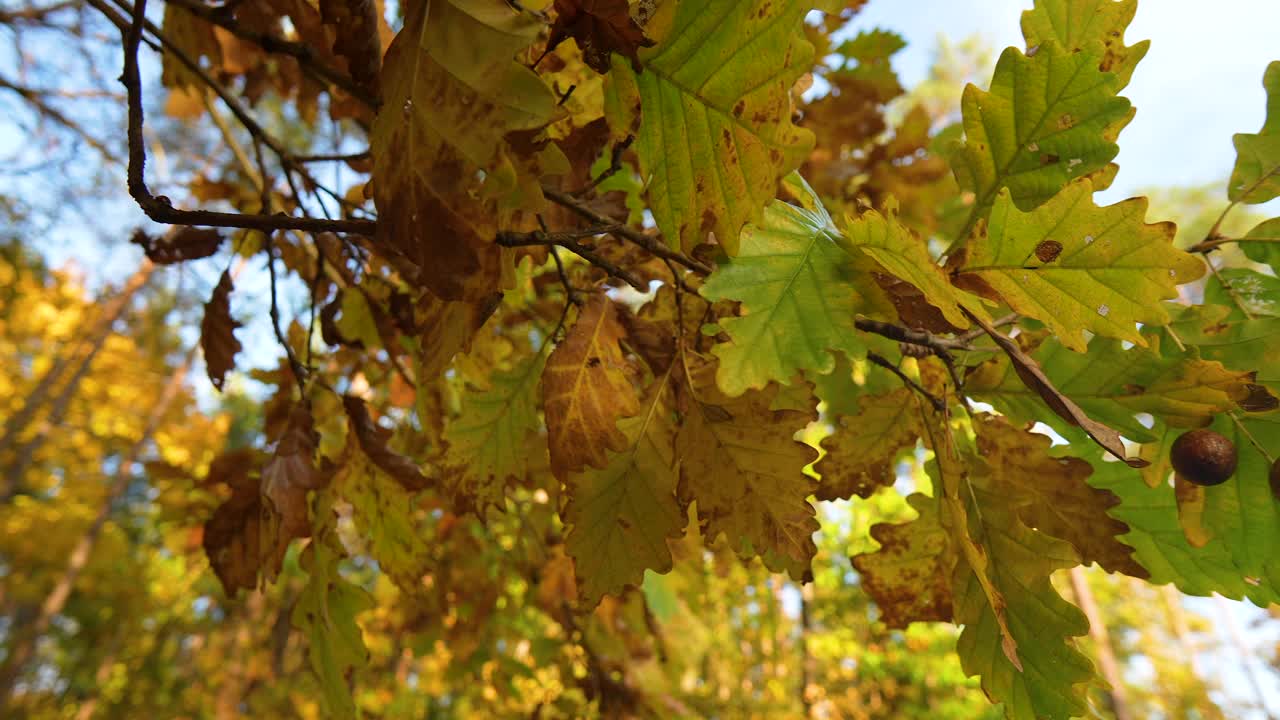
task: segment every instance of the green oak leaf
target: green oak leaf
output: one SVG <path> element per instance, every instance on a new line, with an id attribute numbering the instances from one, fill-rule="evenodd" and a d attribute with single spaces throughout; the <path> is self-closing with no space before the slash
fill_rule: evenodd
<path id="1" fill-rule="evenodd" d="M 890 203 L 887 214 L 883 215 L 874 210 L 868 210 L 845 224 L 844 234 L 838 241 L 855 256 L 861 252 L 874 259 L 886 272 L 918 288 L 930 304 L 938 308 L 949 323 L 958 328 L 966 328 L 970 324 L 962 311 L 962 307 L 981 318 L 990 319 L 978 298 L 952 285 L 943 270 L 934 260 L 923 239 L 896 220 L 896 203 Z"/>
<path id="2" fill-rule="evenodd" d="M 1230 598 L 1239 599 L 1245 595 L 1247 586 L 1228 549 L 1220 538 L 1211 538 L 1207 544 L 1198 548 L 1190 544 L 1179 522 L 1177 502 L 1174 489 L 1165 477 L 1154 487 L 1149 486 L 1139 471 L 1093 452 L 1088 457 L 1095 471 L 1087 480 L 1093 487 L 1111 491 L 1122 501 L 1109 510 L 1109 515 L 1129 526 L 1129 532 L 1119 538 L 1134 549 L 1134 557 L 1150 574 L 1149 582 L 1155 585 L 1173 584 L 1187 595 L 1208 596 L 1216 592 Z M 1089 441 L 1076 431 L 1068 431 L 1067 436 L 1077 446 L 1075 435 L 1081 435 L 1078 447 L 1085 448 Z M 1177 431 L 1165 430 L 1171 435 Z"/>
<path id="3" fill-rule="evenodd" d="M 1237 400 L 1247 395 L 1250 373 L 1229 368 L 1214 360 L 1162 354 L 1156 338 L 1150 337 L 1150 347 L 1125 349 L 1120 341 L 1100 337 L 1090 343 L 1087 354 L 1076 353 L 1050 337 L 1032 354 L 1057 388 L 1093 417 L 1138 442 L 1150 442 L 1156 435 L 1137 418 L 1138 413 L 1149 413 L 1160 423 L 1182 428 L 1198 427 L 1208 423 L 1215 414 L 1235 409 Z M 966 392 L 1023 421 L 1043 420 L 1060 431 L 1065 423 L 1045 414 L 1040 396 L 1023 383 L 1006 359 L 996 358 L 973 370 L 966 382 Z"/>
<path id="4" fill-rule="evenodd" d="M 856 313 L 893 312 L 887 302 L 875 294 L 878 288 L 867 272 L 867 264 L 849 255 L 836 243 L 839 236 L 830 216 L 802 179 L 795 186 L 808 207 L 797 207 L 778 200 L 767 205 L 762 222 L 743 229 L 738 256 L 719 264 L 699 292 L 709 301 L 730 300 L 740 302 L 740 317 L 724 318 L 719 323 L 731 341 L 714 346 L 713 353 L 720 358 L 718 384 L 724 392 L 735 397 L 750 389 L 762 389 L 772 380 L 786 385 L 802 369 L 828 374 L 836 365 L 832 351 L 842 351 L 852 358 L 864 357 L 866 346 L 854 324 Z"/>
<path id="5" fill-rule="evenodd" d="M 1264 359 L 1280 357 L 1280 317 L 1259 317 L 1247 319 L 1227 306 L 1205 306 L 1186 307 L 1169 326 L 1182 342 L 1196 350 L 1203 359 L 1220 362 L 1231 370 L 1256 372 L 1256 382 L 1268 387 L 1274 395 L 1280 396 L 1280 363 L 1270 362 Z"/>
<path id="6" fill-rule="evenodd" d="M 1280 61 L 1273 61 L 1266 70 L 1262 81 L 1267 93 L 1267 104 L 1266 119 L 1261 130 L 1256 134 L 1239 133 L 1234 136 L 1233 140 L 1237 155 L 1237 160 L 1228 184 L 1228 196 L 1231 201 L 1252 204 L 1263 203 L 1280 196 Z"/>
<path id="7" fill-rule="evenodd" d="M 631 446 L 622 452 L 610 453 L 607 466 L 602 469 L 589 468 L 570 477 L 566 522 L 571 528 L 565 540 L 566 550 L 574 560 L 581 596 L 587 606 L 594 606 L 604 594 L 618 595 L 626 586 L 640 586 L 648 568 L 663 574 L 672 568 L 672 556 L 666 540 L 680 536 L 686 522 L 676 497 L 677 475 L 675 444 L 674 404 L 670 369 L 650 387 L 639 415 L 619 421 L 618 427 L 627 437 Z"/>
<path id="8" fill-rule="evenodd" d="M 675 0 L 663 4 L 645 29 L 658 44 L 638 52 L 644 71 L 636 72 L 626 60 L 615 55 L 605 102 L 612 127 L 627 128 L 638 122 L 635 146 L 655 221 L 671 246 L 690 250 L 705 241 L 711 231 L 730 256 L 738 254 L 739 232 L 746 223 L 760 223 L 765 205 L 775 197 L 779 181 L 803 162 L 813 145 L 814 134 L 791 123 L 791 89 L 797 79 L 811 68 L 814 50 L 802 32 L 802 20 L 812 4 L 793 0 Z"/>
<path id="9" fill-rule="evenodd" d="M 955 622 L 965 625 L 956 647 L 965 673 L 980 676 L 982 688 L 993 701 L 1003 703 L 1006 718 L 1013 720 L 1065 719 L 1085 715 L 1084 685 L 1095 677 L 1091 662 L 1075 648 L 1074 637 L 1088 634 L 1089 624 L 1083 613 L 1058 595 L 1049 578 L 1056 571 L 1080 564 L 1075 549 L 1068 543 L 1028 528 L 1012 511 L 1007 502 L 981 473 L 971 475 L 973 491 L 982 510 L 970 507 L 969 521 L 974 538 L 979 538 L 989 562 L 986 571 L 991 583 L 1004 600 L 1003 617 L 1017 648 L 1018 667 L 1002 649 L 1000 625 L 994 608 L 977 574 L 962 555 L 952 575 Z"/>
<path id="10" fill-rule="evenodd" d="M 540 352 L 510 371 L 494 373 L 490 379 L 491 387 L 484 391 L 470 391 L 463 397 L 461 414 L 450 423 L 443 435 L 449 447 L 446 455 L 444 480 L 447 489 L 461 505 L 482 510 L 501 505 L 506 483 L 512 479 L 521 480 L 527 475 L 530 462 L 526 439 L 538 426 L 537 406 L 539 382 L 547 352 Z"/>
<path id="11" fill-rule="evenodd" d="M 966 141 L 951 158 L 960 189 L 974 194 L 968 227 L 987 214 L 1000 189 L 1008 187 L 1011 199 L 1020 208 L 1028 211 L 1057 194 L 1069 182 L 1104 168 L 1118 152 L 1115 127 L 1131 112 L 1129 100 L 1116 96 L 1119 84 L 1115 75 L 1099 69 L 1103 52 L 1090 46 L 1076 53 L 1066 50 L 1054 40 L 1045 40 L 1030 57 L 1013 48 L 1006 49 L 996 65 L 990 91 L 984 92 L 973 86 L 966 87 L 961 103 Z"/>
<path id="12" fill-rule="evenodd" d="M 1257 577 L 1263 574 L 1266 565 L 1276 559 L 1276 551 L 1280 546 L 1280 498 L 1275 497 L 1267 480 L 1272 458 L 1280 457 L 1280 411 L 1264 414 L 1245 414 L 1237 422 L 1225 415 L 1219 416 L 1212 427 L 1232 440 L 1237 450 L 1237 468 L 1235 474 L 1223 484 L 1207 489 L 1204 525 L 1227 547 L 1240 571 L 1246 576 Z"/>
<path id="13" fill-rule="evenodd" d="M 1116 91 L 1127 85 L 1135 68 L 1149 50 L 1150 40 L 1145 40 L 1130 46 L 1124 46 L 1123 32 L 1133 19 L 1137 9 L 1138 0 L 1037 0 L 1033 9 L 1024 11 L 1020 23 L 1028 47 L 1035 47 L 1051 40 L 1072 52 L 1088 49 L 1102 51 L 1101 70 L 1114 73 L 1117 79 Z"/>
<path id="14" fill-rule="evenodd" d="M 1170 317 L 1160 301 L 1178 296 L 1176 286 L 1196 279 L 1204 273 L 1203 261 L 1171 246 L 1176 227 L 1171 223 L 1146 224 L 1147 200 L 1138 197 L 1100 208 L 1094 204 L 1092 183 L 1084 178 L 1069 185 L 1054 197 L 1029 213 L 1018 210 L 1008 190 L 999 191 L 987 223 L 977 225 L 959 274 L 978 276 L 1018 312 L 1045 322 L 1066 346 L 1083 353 L 1086 343 L 1085 330 L 1143 345 L 1147 344 L 1136 324 L 1164 325 Z"/>
<path id="15" fill-rule="evenodd" d="M 1247 257 L 1256 262 L 1270 265 L 1274 272 L 1280 273 L 1280 218 L 1272 218 L 1261 223 L 1249 231 L 1239 242 L 1240 247 Z"/>
<path id="16" fill-rule="evenodd" d="M 291 617 L 293 623 L 309 640 L 308 660 L 321 688 L 321 695 L 331 717 L 357 718 L 358 712 L 351 690 L 354 675 L 369 662 L 369 653 L 364 643 L 361 629 L 354 618 L 374 606 L 373 599 L 365 590 L 343 578 L 338 571 L 338 564 L 344 554 L 330 519 L 301 554 L 300 564 L 310 577 L 300 593 Z M 332 515 L 331 504 L 317 499 L 317 515 Z"/>
<path id="17" fill-rule="evenodd" d="M 421 578 L 430 568 L 430 550 L 415 521 L 414 495 L 369 461 L 353 438 L 349 441 L 345 463 L 333 480 L 334 491 L 351 504 L 353 520 L 368 545 L 368 552 L 393 582 L 404 591 L 411 593 L 421 588 Z"/>

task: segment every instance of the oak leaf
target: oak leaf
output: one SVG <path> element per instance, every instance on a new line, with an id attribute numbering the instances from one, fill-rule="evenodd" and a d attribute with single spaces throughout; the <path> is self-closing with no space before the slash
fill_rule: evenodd
<path id="1" fill-rule="evenodd" d="M 898 524 L 881 523 L 871 526 L 870 535 L 881 546 L 877 551 L 853 556 L 852 563 L 861 575 L 862 585 L 881 611 L 881 620 L 890 628 L 901 629 L 916 621 L 951 621 L 952 615 L 951 572 L 956 560 L 947 530 L 941 526 L 936 500 L 918 493 L 908 497 L 907 501 L 919 516 L 910 522 Z"/>
<path id="2" fill-rule="evenodd" d="M 663 4 L 646 27 L 658 44 L 637 53 L 644 72 L 633 71 L 629 63 L 615 62 L 606 91 L 606 111 L 613 128 L 629 128 L 638 123 L 635 147 L 642 177 L 649 178 L 648 198 L 655 221 L 670 245 L 688 251 L 705 242 L 711 233 L 730 256 L 737 255 L 739 230 L 747 223 L 760 223 L 765 205 L 776 196 L 779 181 L 802 164 L 813 145 L 813 133 L 791 123 L 791 90 L 796 80 L 810 69 L 814 49 L 802 33 L 803 18 L 811 5 L 797 0 L 677 0 Z"/>
<path id="3" fill-rule="evenodd" d="M 663 574 L 672 568 L 672 557 L 666 541 L 680 536 L 685 519 L 676 498 L 677 466 L 675 451 L 674 396 L 671 386 L 673 370 L 669 369 L 649 387 L 640 414 L 617 423 L 631 445 L 621 452 L 611 453 L 606 467 L 573 474 L 568 482 L 569 500 L 564 521 L 571 526 L 565 541 L 566 551 L 574 558 L 579 594 L 590 607 L 605 594 L 618 595 L 626 586 L 639 586 L 647 569 Z"/>
<path id="4" fill-rule="evenodd" d="M 1026 526 L 1073 544 L 1084 563 L 1095 562 L 1109 572 L 1119 572 L 1138 578 L 1147 578 L 1150 574 L 1132 558 L 1133 549 L 1117 539 L 1128 531 L 1127 525 L 1109 516 L 1107 512 L 1121 501 L 1113 493 L 1090 486 L 1087 480 L 1093 469 L 1086 460 L 1072 457 L 1052 457 L 1048 452 L 1051 441 L 1048 436 L 1016 428 L 1001 417 L 983 413 L 974 417 L 979 453 L 989 468 L 992 486 Z"/>
<path id="5" fill-rule="evenodd" d="M 405 25 L 389 47 L 381 76 L 383 103 L 375 119 L 370 137 L 373 160 L 373 197 L 379 212 L 379 235 L 391 260 L 400 260 L 401 271 L 445 300 L 481 301 L 503 282 L 503 251 L 493 242 L 498 228 L 497 198 L 514 190 L 518 174 L 506 136 L 512 132 L 543 127 L 554 111 L 554 96 L 534 72 L 513 59 L 535 39 L 541 26 L 531 14 L 519 12 L 501 0 L 445 1 L 410 5 Z"/>
<path id="6" fill-rule="evenodd" d="M 1055 40 L 1047 39 L 1027 55 L 1014 48 L 1007 48 L 997 62 L 989 93 L 970 85 L 963 93 L 962 108 L 965 143 L 953 154 L 952 165 L 961 189 L 974 194 L 969 226 L 986 216 L 999 191 L 1007 187 L 1011 201 L 1021 210 L 1030 210 L 1056 194 L 1071 181 L 1103 169 L 1119 151 L 1115 141 L 1118 128 L 1131 114 L 1129 100 L 1116 96 L 1120 83 L 1114 74 L 1100 70 L 1104 50 L 1090 45 L 1075 53 L 1065 49 Z"/>
<path id="7" fill-rule="evenodd" d="M 1144 220 L 1148 202 L 1142 198 L 1129 199 L 1111 206 L 1097 207 L 1092 200 L 1093 186 L 1087 178 L 1073 183 L 1038 208 L 1025 213 L 1017 209 L 1007 189 L 997 195 L 987 224 L 979 223 L 966 247 L 967 255 L 958 273 L 978 275 L 1016 312 L 1044 321 L 1066 346 L 1083 353 L 1086 343 L 1085 330 L 1143 345 L 1147 344 L 1136 324 L 1163 325 L 1170 319 L 1161 301 L 1177 297 L 1177 285 L 1195 280 L 1204 273 L 1203 261 L 1172 246 L 1175 228 L 1172 223 L 1147 224 Z M 1037 257 L 1048 242 L 1054 245 L 1056 252 Z"/>
<path id="8" fill-rule="evenodd" d="M 505 489 L 509 481 L 524 479 L 529 474 L 530 460 L 526 441 L 538 426 L 537 404 L 539 381 L 546 359 L 546 352 L 539 352 L 536 356 L 524 361 L 511 370 L 493 372 L 488 389 L 468 391 L 463 397 L 460 415 L 449 423 L 443 435 L 448 447 L 445 459 L 444 486 L 459 510 L 474 509 L 482 513 L 490 507 L 501 507 Z"/>
<path id="9" fill-rule="evenodd" d="M 811 578 L 810 563 L 817 549 L 812 534 L 819 529 L 814 508 L 807 499 L 817 485 L 801 471 L 817 456 L 815 451 L 792 437 L 818 416 L 812 403 L 808 412 L 770 409 L 780 389 L 775 383 L 760 391 L 749 391 L 736 398 L 725 395 L 715 383 L 716 362 L 690 356 L 691 375 L 685 379 L 681 408 L 683 422 L 677 437 L 677 452 L 681 460 L 680 499 L 687 505 L 694 502 L 708 542 L 724 533 L 731 547 L 744 558 L 759 556 L 770 570 L 789 573 L 798 582 Z"/>
<path id="10" fill-rule="evenodd" d="M 774 201 L 767 206 L 760 223 L 744 228 L 737 256 L 719 264 L 699 292 L 706 300 L 740 302 L 740 317 L 724 318 L 719 323 L 731 342 L 718 344 L 712 351 L 719 359 L 719 385 L 730 396 L 752 389 L 759 390 L 772 381 L 788 383 L 798 371 L 830 372 L 835 366 L 834 352 L 841 351 L 853 359 L 866 354 L 866 342 L 855 326 L 855 315 L 892 312 L 892 308 L 867 273 L 872 265 L 844 251 L 839 244 L 839 231 L 816 195 L 796 174 L 786 184 L 803 206 Z"/>
<path id="11" fill-rule="evenodd" d="M 222 390 L 226 374 L 235 367 L 235 355 L 243 348 L 233 332 L 242 325 L 233 319 L 230 313 L 230 295 L 233 289 L 230 272 L 225 270 L 205 306 L 201 327 L 201 345 L 205 360 L 207 374 L 215 388 Z"/>
<path id="12" fill-rule="evenodd" d="M 359 87 L 376 96 L 383 50 L 379 32 L 381 3 L 376 0 L 320 0 L 319 7 L 323 23 L 334 28 L 333 53 L 347 61 L 348 70 Z"/>
<path id="13" fill-rule="evenodd" d="M 642 68 L 637 52 L 640 48 L 653 46 L 655 42 L 645 37 L 643 30 L 631 15 L 629 0 L 554 0 L 555 17 L 546 51 L 554 50 L 560 43 L 569 38 L 575 39 L 587 65 L 601 74 L 610 72 L 610 55 L 615 52 L 629 59 L 634 72 L 640 72 Z"/>
<path id="14" fill-rule="evenodd" d="M 305 635 L 309 644 L 307 656 L 310 667 L 318 682 L 320 693 L 330 717 L 354 718 L 358 716 L 352 689 L 357 672 L 369 663 L 369 655 L 356 616 L 374 606 L 373 599 L 364 589 L 342 577 L 337 566 L 344 555 L 333 524 L 330 520 L 320 529 L 301 555 L 299 564 L 309 577 L 298 597 L 291 616 L 292 625 Z M 322 507 L 323 514 L 332 515 L 332 508 Z"/>
<path id="15" fill-rule="evenodd" d="M 316 466 L 314 457 L 317 443 L 312 415 L 306 403 L 297 403 L 291 411 L 288 423 L 271 459 L 263 466 L 261 477 L 261 494 L 264 499 L 262 518 L 265 538 L 286 547 L 292 538 L 303 538 L 311 535 L 311 524 L 309 514 L 308 491 L 322 489 L 329 480 Z M 265 578 L 269 582 L 274 581 L 280 568 L 269 565 L 263 568 Z"/>
<path id="16" fill-rule="evenodd" d="M 618 419 L 638 414 L 639 403 L 631 377 L 633 371 L 619 345 L 625 334 L 612 301 L 602 292 L 597 292 L 587 300 L 573 326 L 548 358 L 542 376 L 543 399 L 552 469 L 559 478 L 588 466 L 603 468 L 608 464 L 608 450 L 619 452 L 628 447 L 627 437 L 616 425 Z"/>
<path id="17" fill-rule="evenodd" d="M 821 442 L 826 453 L 814 467 L 822 478 L 814 495 L 820 500 L 847 499 L 854 495 L 867 499 L 880 488 L 892 485 L 896 478 L 894 461 L 902 451 L 914 447 L 922 432 L 919 423 L 919 412 L 911 397 L 912 390 L 900 388 L 886 394 L 861 398 L 859 414 L 843 418 L 833 434 Z"/>
<path id="18" fill-rule="evenodd" d="M 1266 118 L 1260 132 L 1253 134 L 1239 133 L 1234 136 L 1233 140 L 1237 153 L 1237 160 L 1228 185 L 1228 196 L 1231 201 L 1252 204 L 1263 203 L 1280 196 L 1280 61 L 1273 61 L 1266 69 L 1263 81 L 1267 94 Z"/>

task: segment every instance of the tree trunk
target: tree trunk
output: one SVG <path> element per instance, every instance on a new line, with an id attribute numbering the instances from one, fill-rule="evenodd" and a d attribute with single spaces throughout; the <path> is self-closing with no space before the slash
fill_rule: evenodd
<path id="1" fill-rule="evenodd" d="M 4 716 L 6 705 L 11 701 L 15 684 L 34 653 L 37 643 L 48 629 L 52 621 L 64 608 L 76 581 L 87 565 L 96 542 L 111 516 L 115 501 L 125 493 L 132 479 L 130 469 L 144 451 L 161 422 L 164 414 L 181 389 L 196 353 L 195 346 L 169 378 L 145 425 L 143 433 L 123 459 L 103 500 L 98 513 L 72 550 L 62 575 L 40 605 L 38 612 L 30 622 L 15 626 L 8 655 L 0 666 L 0 717 Z"/>
<path id="2" fill-rule="evenodd" d="M 1123 678 L 1116 660 L 1107 629 L 1088 583 L 1083 567 L 1077 566 L 1070 570 L 1070 581 L 1077 603 L 1090 623 L 1090 634 L 1095 646 L 1101 673 L 1110 687 L 1106 692 L 1111 708 L 1116 720 L 1132 720 L 1125 690 Z"/>
<path id="3" fill-rule="evenodd" d="M 3 434 L 0 438 L 0 459 L 13 452 L 12 460 L 5 464 L 3 483 L 0 487 L 0 503 L 8 503 L 20 489 L 22 480 L 50 431 L 60 425 L 73 398 L 80 382 L 90 369 L 93 361 L 109 336 L 114 324 L 124 312 L 131 298 L 149 278 L 155 267 L 150 261 L 144 260 L 142 265 L 126 282 L 119 292 L 102 306 L 102 311 L 82 340 L 63 356 L 56 361 L 40 380 L 19 411 L 6 421 Z M 25 443 L 20 440 L 43 407 L 52 402 L 43 430 L 33 433 Z M 73 365 L 76 369 L 54 398 L 49 397 L 63 376 Z"/>

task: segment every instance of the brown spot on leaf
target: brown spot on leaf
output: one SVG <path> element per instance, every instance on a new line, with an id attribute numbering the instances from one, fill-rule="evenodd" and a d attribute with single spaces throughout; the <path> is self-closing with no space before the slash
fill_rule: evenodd
<path id="1" fill-rule="evenodd" d="M 1038 244 L 1035 250 L 1036 257 L 1043 263 L 1050 263 L 1057 259 L 1063 250 L 1062 243 L 1052 240 L 1044 240 Z"/>

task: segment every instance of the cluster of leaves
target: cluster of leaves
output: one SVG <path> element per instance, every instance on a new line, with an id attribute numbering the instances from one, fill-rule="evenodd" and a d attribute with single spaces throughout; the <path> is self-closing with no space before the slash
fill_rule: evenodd
<path id="1" fill-rule="evenodd" d="M 485 665 L 506 624 L 533 623 L 584 641 L 572 661 L 564 644 L 532 649 L 535 667 L 577 667 L 552 677 L 528 673 L 559 712 L 590 700 L 605 714 L 705 715 L 679 678 L 711 653 L 669 658 L 660 641 L 688 620 L 672 609 L 710 603 L 681 569 L 734 555 L 804 585 L 815 580 L 819 501 L 892 497 L 903 458 L 928 458 L 907 488 L 914 520 L 876 525 L 852 561 L 888 629 L 926 621 L 959 625 L 959 665 L 1011 719 L 1083 716 L 1096 670 L 1076 645 L 1090 623 L 1050 582 L 1055 572 L 1087 564 L 1191 593 L 1280 603 L 1280 505 L 1266 479 L 1280 448 L 1276 220 L 1231 238 L 1220 220 L 1191 252 L 1175 248 L 1172 222 L 1148 223 L 1142 197 L 1100 207 L 1093 197 L 1116 177 L 1117 138 L 1135 112 L 1122 93 L 1148 44 L 1123 44 L 1137 0 L 1039 0 L 1021 18 L 1027 49 L 1003 52 L 987 89 L 965 88 L 960 126 L 939 128 L 921 105 L 890 119 L 885 106 L 904 93 L 888 64 L 901 39 L 874 31 L 833 46 L 831 36 L 863 3 L 826 0 L 606 0 L 406 2 L 393 32 L 378 1 L 270 1 L 216 7 L 169 1 L 159 27 L 114 12 L 124 40 L 133 132 L 141 126 L 136 57 L 141 36 L 160 41 L 170 114 L 221 121 L 206 94 L 211 88 L 241 122 L 257 150 L 191 180 L 190 199 L 232 211 L 180 216 L 233 229 L 236 253 L 265 253 L 272 280 L 271 323 L 286 356 L 270 374 L 260 442 L 215 457 L 201 483 L 224 494 L 203 527 L 202 545 L 228 596 L 305 573 L 287 618 L 309 642 L 309 662 L 331 715 L 356 717 L 372 626 L 428 624 L 461 668 Z M 253 122 L 231 87 L 247 102 L 284 101 L 307 129 L 323 107 L 369 148 L 331 157 L 346 188 L 327 188 L 305 168 L 311 161 Z M 1270 113 L 1261 133 L 1239 136 L 1227 210 L 1280 196 L 1280 62 L 1266 71 Z M 1209 491 L 1172 476 L 1167 449 L 1182 430 L 1208 425 L 1234 440 L 1240 459 L 1235 477 Z M 240 355 L 231 271 L 223 273 L 206 306 L 201 338 L 211 381 L 221 389 Z M 202 261 L 226 243 L 218 231 L 138 239 L 154 263 Z M 307 288 L 311 317 L 283 328 L 275 294 L 278 262 Z M 153 217 L 171 217 L 140 184 L 143 147 L 131 146 L 131 190 Z M 1255 264 L 1219 269 L 1211 256 L 1238 250 Z M 816 74 L 832 91 L 809 103 L 798 99 Z M 334 206 L 342 221 L 297 216 Z M 1041 422 L 1063 442 L 1028 429 Z"/>

